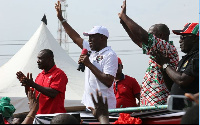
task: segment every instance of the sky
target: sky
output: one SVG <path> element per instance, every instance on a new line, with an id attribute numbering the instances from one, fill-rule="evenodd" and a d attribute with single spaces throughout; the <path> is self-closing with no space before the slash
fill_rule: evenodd
<path id="1" fill-rule="evenodd" d="M 68 23 L 85 39 L 88 40 L 88 37 L 84 37 L 82 33 L 90 30 L 93 26 L 98 25 L 102 25 L 108 28 L 110 34 L 110 38 L 108 40 L 108 44 L 117 54 L 121 59 L 124 66 L 123 72 L 128 75 L 134 77 L 141 84 L 146 70 L 148 65 L 149 56 L 142 54 L 142 50 L 136 45 L 132 42 L 125 31 L 121 25 L 117 14 L 121 11 L 121 6 L 124 0 L 66 0 L 68 5 L 66 10 Z M 0 6 L 0 66 L 6 63 L 15 53 L 19 51 L 22 47 L 31 37 L 35 32 L 40 25 L 41 24 L 41 20 L 44 14 L 47 16 L 47 20 L 48 22 L 47 26 L 53 36 L 57 39 L 58 22 L 55 9 L 54 7 L 57 0 L 0 0 L 1 3 Z M 179 42 L 179 36 L 173 34 L 171 30 L 173 29 L 178 30 L 182 29 L 185 24 L 189 22 L 199 22 L 199 0 L 131 0 L 127 0 L 127 15 L 147 31 L 151 25 L 158 23 L 163 23 L 167 25 L 171 31 L 170 38 L 174 43 L 177 48 L 180 58 L 185 54 L 180 51 Z M 74 44 L 70 38 L 68 40 L 69 54 L 75 62 L 78 62 L 78 58 L 82 50 Z M 13 44 L 11 45 L 4 45 L 6 44 Z"/>

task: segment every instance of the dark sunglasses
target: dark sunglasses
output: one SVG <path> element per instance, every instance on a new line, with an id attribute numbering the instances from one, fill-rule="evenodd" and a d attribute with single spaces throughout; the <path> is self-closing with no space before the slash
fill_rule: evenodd
<path id="1" fill-rule="evenodd" d="M 180 39 L 183 40 L 188 37 L 192 37 L 196 35 L 182 35 L 181 34 Z"/>

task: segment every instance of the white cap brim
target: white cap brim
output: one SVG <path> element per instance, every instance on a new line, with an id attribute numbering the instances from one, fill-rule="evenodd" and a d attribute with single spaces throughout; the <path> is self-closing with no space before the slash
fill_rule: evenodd
<path id="1" fill-rule="evenodd" d="M 89 34 L 85 32 L 82 34 L 85 36 L 89 36 Z"/>
<path id="2" fill-rule="evenodd" d="M 92 35 L 96 33 L 84 32 L 83 35 L 86 36 Z"/>

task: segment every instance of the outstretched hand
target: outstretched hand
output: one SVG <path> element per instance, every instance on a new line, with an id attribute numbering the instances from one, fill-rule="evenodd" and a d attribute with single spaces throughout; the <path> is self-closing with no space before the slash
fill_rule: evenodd
<path id="1" fill-rule="evenodd" d="M 97 119 L 102 123 L 107 123 L 108 125 L 109 121 L 109 117 L 108 108 L 107 97 L 105 97 L 105 102 L 104 104 L 102 94 L 100 91 L 99 93 L 97 89 L 96 92 L 98 102 L 96 102 L 94 97 L 92 93 L 91 94 L 92 99 L 94 104 L 95 109 L 91 107 L 87 107 L 92 111 L 93 116 Z"/>
<path id="2" fill-rule="evenodd" d="M 154 58 L 151 57 L 151 59 L 152 59 L 158 64 L 159 64 L 162 68 L 163 64 L 168 63 L 170 63 L 170 58 L 168 57 L 167 50 L 165 54 L 164 54 L 160 51 L 158 50 L 154 51 L 153 49 L 151 54 Z"/>
<path id="3" fill-rule="evenodd" d="M 120 13 L 118 13 L 119 18 L 121 19 L 122 15 L 125 14 L 126 16 L 126 1 L 127 0 L 123 1 L 123 5 L 121 7 L 122 9 Z"/>
<path id="4" fill-rule="evenodd" d="M 39 102 L 40 92 L 37 96 L 37 99 L 35 96 L 35 92 L 36 90 L 33 91 L 31 88 L 28 92 L 28 93 L 29 107 L 30 111 L 35 112 L 37 112 L 39 108 Z"/>
<path id="5" fill-rule="evenodd" d="M 57 1 L 57 3 L 55 3 L 55 8 L 57 12 L 57 16 L 60 21 L 62 21 L 64 19 L 62 15 L 61 5 L 60 1 Z"/>
<path id="6" fill-rule="evenodd" d="M 19 70 L 16 74 L 18 79 L 19 79 L 20 83 L 21 81 L 24 77 L 27 77 L 20 71 Z"/>
<path id="7" fill-rule="evenodd" d="M 30 110 L 28 114 L 22 123 L 23 124 L 33 124 L 34 119 L 37 112 L 39 108 L 39 101 L 40 93 L 37 95 L 37 99 L 35 96 L 35 89 L 34 91 L 31 89 L 29 89 L 28 92 L 29 108 Z"/>
<path id="8" fill-rule="evenodd" d="M 193 94 L 189 93 L 185 93 L 185 96 L 189 98 L 193 101 L 197 103 L 198 105 L 199 103 L 199 93 Z"/>
<path id="9" fill-rule="evenodd" d="M 21 84 L 22 82 L 22 86 L 28 87 L 26 86 L 30 87 L 31 85 L 31 88 L 33 83 L 34 83 L 32 76 L 32 73 L 29 74 L 28 72 L 26 77 L 21 71 L 20 71 L 16 73 L 17 77 L 20 82 Z"/>
<path id="10" fill-rule="evenodd" d="M 21 86 L 25 86 L 25 92 L 28 97 L 28 92 L 30 88 L 30 85 L 26 82 L 28 81 L 24 79 L 30 78 L 29 77 L 29 73 L 27 73 L 27 77 L 20 71 L 16 73 L 17 77 L 22 84 Z M 32 73 L 30 77 L 31 77 L 32 80 Z"/>

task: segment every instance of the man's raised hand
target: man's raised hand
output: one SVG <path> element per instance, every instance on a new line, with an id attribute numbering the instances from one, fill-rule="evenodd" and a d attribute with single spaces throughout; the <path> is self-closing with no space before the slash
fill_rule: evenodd
<path id="1" fill-rule="evenodd" d="M 123 5 L 120 7 L 122 8 L 121 13 L 118 13 L 119 18 L 120 18 L 124 15 L 122 14 L 126 15 L 126 1 L 127 0 L 123 1 Z"/>
<path id="2" fill-rule="evenodd" d="M 61 5 L 60 1 L 57 1 L 57 3 L 55 3 L 55 8 L 57 12 L 57 16 L 60 21 L 62 21 L 64 19 L 62 15 Z"/>
<path id="3" fill-rule="evenodd" d="M 107 97 L 105 97 L 105 104 L 103 101 L 102 93 L 97 90 L 96 89 L 97 101 L 98 102 L 96 102 L 94 97 L 92 93 L 91 94 L 92 99 L 94 104 L 95 109 L 91 107 L 87 107 L 92 111 L 93 116 L 101 122 L 99 123 L 103 123 L 108 124 L 109 122 L 109 117 L 108 108 Z"/>

